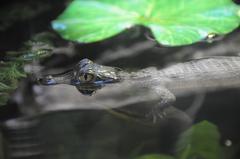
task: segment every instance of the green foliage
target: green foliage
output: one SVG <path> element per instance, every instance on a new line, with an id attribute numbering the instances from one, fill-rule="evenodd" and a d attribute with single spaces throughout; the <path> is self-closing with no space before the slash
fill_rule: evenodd
<path id="1" fill-rule="evenodd" d="M 226 34 L 240 25 L 240 7 L 232 2 L 232 0 L 216 0 L 212 1 L 206 0 L 169 0 L 122 0 L 118 1 L 114 0 L 74 0 L 69 6 L 52 24 L 53 28 L 62 35 L 65 39 L 78 41 L 79 42 L 96 42 L 113 36 L 134 25 L 142 25 L 151 29 L 154 36 L 159 43 L 170 46 L 176 46 L 190 44 L 208 38 L 212 38 L 212 36 Z"/>
<path id="2" fill-rule="evenodd" d="M 26 76 L 26 75 L 22 69 L 23 69 L 22 63 L 18 62 L 2 62 L 0 65 L 0 106 L 6 104 L 6 103 L 9 98 L 9 94 L 14 90 L 17 88 L 18 79 L 19 79 Z"/>
<path id="3" fill-rule="evenodd" d="M 220 139 L 220 135 L 216 126 L 213 124 L 207 121 L 203 121 L 199 123 L 194 125 L 190 128 L 181 134 L 178 141 L 177 142 L 176 147 L 177 151 L 175 156 L 164 155 L 160 154 L 154 154 L 146 155 L 136 158 L 137 159 L 220 159 L 221 155 L 222 149 L 219 143 Z"/>
<path id="4" fill-rule="evenodd" d="M 193 159 L 197 158 L 208 159 L 220 159 L 221 155 L 220 139 L 220 135 L 216 126 L 213 124 L 206 121 L 204 121 L 200 123 L 193 126 L 188 130 L 183 133 L 180 137 L 180 139 L 177 144 L 177 149 L 178 149 L 177 153 L 179 159 Z"/>
<path id="5" fill-rule="evenodd" d="M 30 43 L 26 43 L 26 45 L 23 51 L 17 52 L 8 52 L 6 58 L 8 60 L 2 61 L 0 63 L 0 106 L 5 105 L 9 98 L 11 93 L 17 88 L 19 80 L 22 78 L 26 77 L 27 75 L 24 71 L 24 65 L 35 60 L 36 60 L 49 56 L 51 52 L 52 48 L 47 44 L 39 42 L 35 43 L 33 42 L 28 42 Z"/>

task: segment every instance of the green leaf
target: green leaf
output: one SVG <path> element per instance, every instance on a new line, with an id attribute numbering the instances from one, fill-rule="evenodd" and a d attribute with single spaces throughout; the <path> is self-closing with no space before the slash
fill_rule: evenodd
<path id="1" fill-rule="evenodd" d="M 182 134 L 180 137 L 179 141 L 177 143 L 177 155 L 179 159 L 199 159 L 197 158 L 206 159 L 220 159 L 221 157 L 221 148 L 219 143 L 220 139 L 220 135 L 216 126 L 213 124 L 206 121 L 197 124 L 193 126 Z"/>
<path id="2" fill-rule="evenodd" d="M 211 1 L 207 0 L 130 0 L 74 0 L 64 12 L 57 19 L 52 22 L 52 27 L 66 39 L 81 42 L 96 42 L 113 36 L 134 25 L 142 25 L 150 28 L 157 41 L 164 45 L 174 46 L 190 44 L 204 39 L 208 37 L 208 35 L 221 35 L 230 32 L 240 25 L 240 7 L 232 2 L 232 0 L 215 0 Z"/>
<path id="3" fill-rule="evenodd" d="M 156 154 L 151 154 L 149 155 L 145 155 L 140 157 L 134 158 L 137 159 L 176 159 L 173 157 L 168 155 Z"/>

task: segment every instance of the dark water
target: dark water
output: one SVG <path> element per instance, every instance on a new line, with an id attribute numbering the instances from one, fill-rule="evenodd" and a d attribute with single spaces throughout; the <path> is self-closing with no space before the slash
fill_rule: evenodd
<path id="1" fill-rule="evenodd" d="M 214 124 L 218 127 L 221 136 L 220 141 L 220 145 L 225 148 L 227 154 L 225 158 L 234 159 L 240 158 L 240 93 L 239 89 L 225 90 L 217 92 L 205 93 L 203 98 L 199 95 L 194 95 L 177 99 L 174 107 L 184 112 L 190 107 L 195 104 L 200 105 L 200 109 L 194 113 L 190 122 L 178 116 L 171 118 L 167 117 L 155 124 L 147 124 L 137 121 L 124 119 L 103 110 L 72 110 L 53 112 L 42 115 L 38 115 L 30 113 L 31 117 L 24 115 L 26 109 L 29 109 L 36 104 L 34 96 L 32 95 L 33 85 L 29 80 L 22 80 L 20 93 L 24 94 L 25 99 L 29 99 L 22 107 L 13 101 L 9 101 L 7 105 L 0 108 L 0 116 L 2 128 L 2 136 L 0 146 L 0 158 L 6 158 L 73 159 L 120 159 L 131 158 L 131 156 L 140 156 L 144 154 L 152 154 L 159 153 L 163 154 L 174 155 L 176 151 L 176 143 L 179 138 L 179 135 L 193 124 L 206 120 Z M 58 15 L 62 12 L 65 7 L 66 0 L 54 0 L 50 1 L 44 0 L 39 1 L 29 0 L 22 0 L 21 2 L 12 0 L 13 1 L 1 1 L 1 10 L 6 10 L 0 17 L 6 17 L 15 8 L 21 10 L 21 6 L 29 6 L 35 10 L 40 10 L 33 16 L 26 16 L 21 19 L 12 17 L 10 22 L 3 18 L 0 21 L 0 43 L 1 59 L 6 51 L 19 49 L 24 43 L 38 33 L 49 31 L 54 35 L 53 39 L 55 46 L 64 47 L 73 46 L 74 50 L 72 54 L 62 52 L 51 57 L 40 63 L 47 68 L 57 68 L 61 70 L 71 66 L 83 58 L 88 58 L 106 65 L 116 66 L 129 70 L 138 70 L 150 66 L 154 66 L 161 68 L 170 64 L 184 61 L 190 59 L 208 56 L 220 55 L 233 55 L 238 56 L 240 52 L 240 29 L 236 30 L 219 41 L 208 43 L 201 42 L 190 46 L 169 48 L 158 45 L 154 42 L 150 42 L 149 48 L 140 49 L 144 42 L 149 41 L 146 35 L 150 34 L 148 30 L 140 26 L 130 29 L 115 37 L 98 43 L 84 44 L 70 43 L 62 39 L 55 33 L 51 30 L 50 23 Z M 133 46 L 140 46 L 139 52 L 135 53 L 130 52 L 128 56 L 117 56 L 123 50 L 131 50 Z M 227 147 L 226 141 L 230 141 L 231 145 Z M 10 119 L 14 124 L 7 124 Z"/>
<path id="2" fill-rule="evenodd" d="M 173 118 L 170 120 L 162 121 L 161 124 L 147 125 L 132 121 L 125 120 L 109 114 L 104 111 L 86 111 L 73 111 L 52 113 L 41 117 L 41 120 L 36 123 L 27 123 L 29 124 L 27 128 L 23 128 L 16 130 L 8 129 L 6 137 L 8 141 L 7 150 L 7 154 L 11 157 L 15 155 L 23 156 L 27 152 L 32 152 L 32 157 L 47 158 L 69 158 L 73 159 L 82 158 L 127 158 L 133 155 L 134 151 L 141 151 L 141 153 L 157 153 L 162 152 L 171 154 L 174 153 L 174 144 L 177 139 L 179 133 L 186 128 L 186 124 L 182 121 Z M 33 145 L 29 147 L 24 147 L 24 145 Z M 17 147 L 22 145 L 22 148 Z M 14 144 L 16 147 L 12 148 Z M 36 121 L 30 120 L 32 122 Z"/>

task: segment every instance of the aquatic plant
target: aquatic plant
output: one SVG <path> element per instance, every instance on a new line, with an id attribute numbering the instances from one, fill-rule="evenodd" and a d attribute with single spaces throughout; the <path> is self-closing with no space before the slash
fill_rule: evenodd
<path id="1" fill-rule="evenodd" d="M 1 61 L 0 62 L 0 106 L 5 105 L 9 98 L 10 98 L 10 94 L 17 88 L 19 80 L 27 76 L 27 74 L 24 70 L 24 66 L 28 63 L 30 63 L 35 60 L 39 60 L 40 59 L 51 55 L 52 48 L 50 45 L 40 42 L 27 42 L 24 49 L 18 52 L 7 52 L 5 57 L 6 58 Z"/>
<path id="2" fill-rule="evenodd" d="M 177 46 L 191 44 L 206 39 L 210 39 L 210 40 L 218 35 L 222 35 L 230 32 L 239 26 L 240 22 L 240 8 L 238 5 L 234 4 L 232 0 L 216 0 L 212 1 L 204 0 L 199 1 L 197 0 L 147 0 L 132 0 L 126 1 L 104 0 L 74 0 L 58 18 L 52 22 L 52 27 L 66 39 L 86 43 L 100 41 L 115 36 L 124 30 L 136 25 L 142 25 L 149 28 L 152 32 L 154 37 L 160 44 L 170 46 Z"/>
<path id="3" fill-rule="evenodd" d="M 195 159 L 199 158 L 204 159 L 220 159 L 223 151 L 220 145 L 220 134 L 217 127 L 214 124 L 207 121 L 203 121 L 201 122 L 196 124 L 191 127 L 180 135 L 179 139 L 176 144 L 176 154 L 177 155 L 173 156 L 162 154 L 150 154 L 135 158 L 137 159 Z"/>

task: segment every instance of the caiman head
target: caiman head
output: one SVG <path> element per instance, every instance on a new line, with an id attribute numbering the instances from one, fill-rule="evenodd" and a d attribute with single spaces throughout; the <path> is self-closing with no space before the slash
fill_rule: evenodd
<path id="1" fill-rule="evenodd" d="M 47 75 L 39 79 L 39 83 L 43 85 L 69 84 L 76 86 L 76 87 L 82 94 L 87 95 L 92 95 L 96 90 L 101 88 L 107 84 L 112 83 L 119 82 L 121 79 L 118 73 L 122 70 L 121 69 L 114 67 L 105 66 L 97 64 L 92 61 L 88 59 L 82 59 L 74 68 L 67 71 L 59 74 Z"/>

